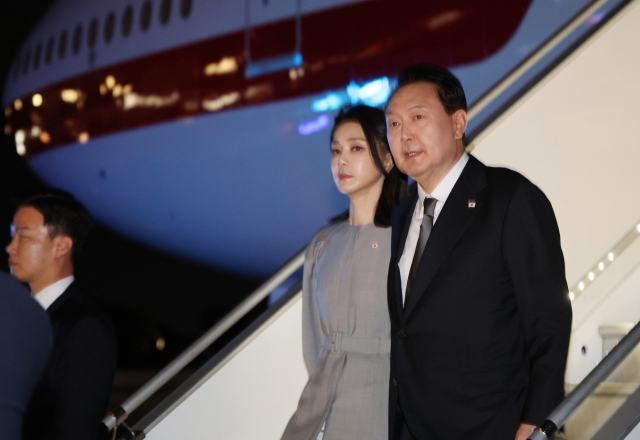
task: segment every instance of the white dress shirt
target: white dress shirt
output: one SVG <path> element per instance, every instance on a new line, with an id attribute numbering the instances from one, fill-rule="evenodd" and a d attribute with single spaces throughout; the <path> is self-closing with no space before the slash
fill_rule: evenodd
<path id="1" fill-rule="evenodd" d="M 62 279 L 46 287 L 36 294 L 32 292 L 32 296 L 36 299 L 46 311 L 56 299 L 61 296 L 64 292 L 74 280 L 74 275 Z"/>
<path id="2" fill-rule="evenodd" d="M 425 197 L 430 197 L 436 199 L 436 203 L 434 213 L 434 225 L 449 195 L 462 172 L 469 158 L 468 154 L 465 152 L 459 160 L 436 187 L 431 194 L 427 194 L 422 187 L 418 184 L 418 200 L 415 206 L 403 253 L 398 263 L 401 279 L 403 305 L 406 295 L 406 289 L 408 277 L 420 232 L 420 227 L 424 216 L 423 203 Z"/>

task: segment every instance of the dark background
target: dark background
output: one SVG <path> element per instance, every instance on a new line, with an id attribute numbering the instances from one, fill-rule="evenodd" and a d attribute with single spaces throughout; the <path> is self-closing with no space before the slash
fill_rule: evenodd
<path id="1" fill-rule="evenodd" d="M 106 308 L 115 324 L 118 340 L 118 370 L 111 401 L 111 407 L 120 403 L 257 287 L 260 281 L 222 272 L 191 262 L 178 259 L 131 241 L 97 224 L 88 239 L 81 262 L 76 268 L 76 280 Z M 27 162 L 16 153 L 13 137 L 2 134 L 0 149 L 0 241 L 5 248 L 10 239 L 9 227 L 18 204 L 29 195 L 48 189 L 29 168 Z M 10 65 L 25 39 L 53 0 L 9 0 L 0 2 L 0 83 L 3 89 Z M 194 369 L 215 352 L 250 320 L 250 315 L 230 333 L 191 364 L 188 370 L 155 397 L 156 402 L 172 389 Z M 0 270 L 9 271 L 6 253 L 0 260 Z M 160 337 L 166 343 L 162 350 L 156 345 Z M 7 123 L 2 111 L 2 127 Z M 261 310 L 263 306 L 254 311 L 253 316 Z"/>

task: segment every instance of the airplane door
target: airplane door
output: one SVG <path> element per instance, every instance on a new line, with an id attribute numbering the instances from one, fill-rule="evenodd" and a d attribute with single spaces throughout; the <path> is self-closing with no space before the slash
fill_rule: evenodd
<path id="1" fill-rule="evenodd" d="M 246 64 L 245 77 L 253 77 L 301 66 L 303 60 L 301 50 L 301 39 L 302 35 L 301 22 L 301 0 L 245 0 L 246 7 L 245 14 L 245 42 Z"/>

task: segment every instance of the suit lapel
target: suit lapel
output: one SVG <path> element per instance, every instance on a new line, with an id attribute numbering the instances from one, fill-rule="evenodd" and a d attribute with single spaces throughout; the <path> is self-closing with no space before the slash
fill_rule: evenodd
<path id="1" fill-rule="evenodd" d="M 481 191 L 486 185 L 486 167 L 471 155 L 468 162 L 445 203 L 432 230 L 410 292 L 407 297 L 404 309 L 404 319 L 409 316 L 425 292 L 429 284 L 452 248 L 477 214 L 483 207 L 483 199 Z M 475 207 L 469 207 L 469 199 L 475 199 Z"/>
<path id="2" fill-rule="evenodd" d="M 408 194 L 397 208 L 398 218 L 394 225 L 397 226 L 392 232 L 392 248 L 391 265 L 390 270 L 393 276 L 392 282 L 393 290 L 392 294 L 396 305 L 397 314 L 398 318 L 403 316 L 403 306 L 401 280 L 398 263 L 403 253 L 413 213 L 417 199 L 417 183 L 411 186 Z"/>

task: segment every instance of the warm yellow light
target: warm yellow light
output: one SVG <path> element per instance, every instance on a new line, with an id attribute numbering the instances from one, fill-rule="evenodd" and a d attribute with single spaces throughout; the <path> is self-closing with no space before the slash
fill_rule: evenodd
<path id="1" fill-rule="evenodd" d="M 16 150 L 18 154 L 22 156 L 26 154 L 26 147 L 23 143 L 21 144 L 17 144 L 16 146 Z"/>
<path id="2" fill-rule="evenodd" d="M 218 62 L 210 63 L 205 66 L 204 70 L 205 76 L 221 75 L 233 73 L 238 70 L 238 66 L 235 57 L 224 57 Z"/>
<path id="3" fill-rule="evenodd" d="M 65 89 L 61 91 L 61 99 L 65 102 L 71 104 L 76 103 L 80 97 L 80 93 L 78 90 L 72 89 Z"/>
<path id="4" fill-rule="evenodd" d="M 11 117 L 12 113 L 12 108 L 9 106 L 8 105 L 5 109 L 5 117 L 7 118 Z"/>
<path id="5" fill-rule="evenodd" d="M 156 339 L 156 348 L 158 351 L 162 351 L 165 348 L 166 344 L 164 338 L 160 337 Z"/>
<path id="6" fill-rule="evenodd" d="M 4 130 L 5 135 L 7 135 L 7 136 L 11 134 L 12 130 L 11 126 L 8 124 L 6 124 Z"/>
<path id="7" fill-rule="evenodd" d="M 598 267 L 600 270 L 601 271 L 605 270 L 604 269 L 604 263 L 602 262 L 601 261 L 598 265 Z"/>
<path id="8" fill-rule="evenodd" d="M 122 93 L 123 89 L 121 85 L 119 84 L 117 84 L 113 89 L 113 97 L 119 97 Z"/>
<path id="9" fill-rule="evenodd" d="M 594 279 L 594 273 L 592 272 L 590 272 L 588 276 L 591 281 L 595 280 Z"/>
<path id="10" fill-rule="evenodd" d="M 569 297 L 570 301 L 573 301 L 574 299 L 574 294 L 573 292 L 569 292 Z"/>
<path id="11" fill-rule="evenodd" d="M 132 84 L 128 84 L 123 87 L 123 94 L 131 93 L 133 89 L 133 88 Z"/>
<path id="12" fill-rule="evenodd" d="M 26 134 L 24 130 L 20 129 L 21 130 L 16 131 L 15 136 L 15 140 L 16 144 L 19 144 L 24 143 L 26 136 Z"/>
<path id="13" fill-rule="evenodd" d="M 86 132 L 81 132 L 79 136 L 78 137 L 78 141 L 82 144 L 86 144 L 89 140 L 90 137 L 88 132 L 84 131 Z"/>
<path id="14" fill-rule="evenodd" d="M 608 257 L 609 261 L 613 261 L 614 259 L 614 255 L 611 251 L 608 255 Z"/>
<path id="15" fill-rule="evenodd" d="M 580 282 L 578 286 L 581 292 L 582 291 L 584 290 L 584 283 L 582 282 Z"/>
<path id="16" fill-rule="evenodd" d="M 41 94 L 40 94 L 37 93 L 32 96 L 32 103 L 34 107 L 38 107 L 42 105 L 43 101 L 43 98 Z"/>
<path id="17" fill-rule="evenodd" d="M 99 88 L 100 92 L 101 95 L 105 95 L 107 92 L 107 86 L 104 84 L 100 84 Z"/>
<path id="18" fill-rule="evenodd" d="M 20 111 L 22 109 L 23 105 L 23 103 L 21 99 L 16 99 L 14 102 L 14 106 L 15 110 Z"/>
<path id="19" fill-rule="evenodd" d="M 637 231 L 640 232 L 640 224 L 638 224 L 637 227 Z"/>
<path id="20" fill-rule="evenodd" d="M 40 136 L 41 131 L 40 127 L 36 126 L 32 126 L 31 131 L 31 137 L 36 138 Z"/>
<path id="21" fill-rule="evenodd" d="M 105 83 L 108 89 L 112 89 L 115 86 L 116 82 L 115 77 L 111 75 L 108 75 L 105 80 Z"/>
<path id="22" fill-rule="evenodd" d="M 39 138 L 42 143 L 47 144 L 50 142 L 51 138 L 49 133 L 44 131 L 42 133 L 41 131 Z"/>

